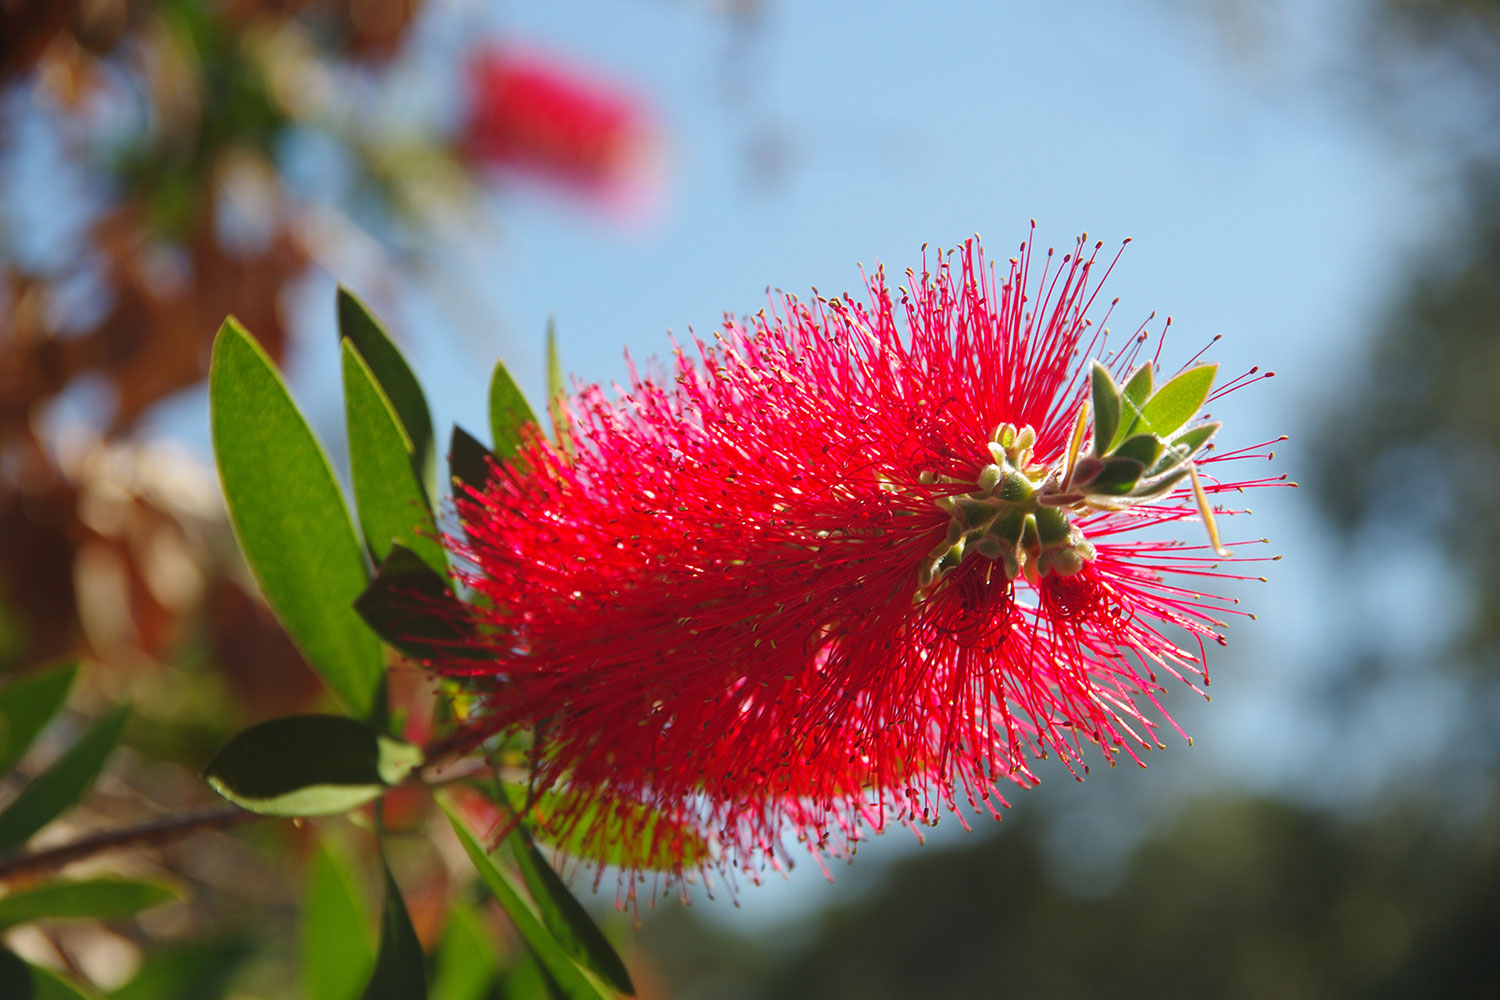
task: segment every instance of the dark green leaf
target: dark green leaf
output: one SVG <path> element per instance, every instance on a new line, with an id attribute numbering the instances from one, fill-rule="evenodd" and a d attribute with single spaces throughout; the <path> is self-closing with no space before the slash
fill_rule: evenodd
<path id="1" fill-rule="evenodd" d="M 436 955 L 435 971 L 429 995 L 430 1000 L 486 1000 L 493 988 L 498 970 L 495 949 L 485 928 L 481 925 L 478 916 L 470 906 L 456 902 L 450 910 L 443 938 Z"/>
<path id="2" fill-rule="evenodd" d="M 128 984 L 111 993 L 110 1000 L 219 1000 L 228 994 L 236 973 L 252 952 L 250 945 L 241 940 L 197 942 L 164 946 L 157 944 L 148 950 L 140 968 Z"/>
<path id="3" fill-rule="evenodd" d="M 573 450 L 572 431 L 566 415 L 567 390 L 557 350 L 554 320 L 549 317 L 546 339 L 548 394 L 548 411 L 559 450 L 565 455 L 571 455 Z"/>
<path id="4" fill-rule="evenodd" d="M 1173 490 L 1176 486 L 1190 471 L 1186 468 L 1181 468 L 1164 476 L 1154 479 L 1142 481 L 1129 492 L 1128 496 L 1140 499 L 1155 499 L 1165 495 Z"/>
<path id="5" fill-rule="evenodd" d="M 374 970 L 362 996 L 362 1000 L 425 1000 L 427 992 L 424 952 L 412 924 L 398 887 L 388 865 L 383 862 L 385 890 L 380 942 Z"/>
<path id="6" fill-rule="evenodd" d="M 466 853 L 492 894 L 509 917 L 523 940 L 530 946 L 542 967 L 551 975 L 565 996 L 578 1000 L 599 1000 L 605 995 L 578 967 L 549 932 L 522 894 L 512 875 L 497 866 L 466 827 L 446 797 L 440 794 L 437 799 Z"/>
<path id="7" fill-rule="evenodd" d="M 1143 464 L 1137 460 L 1126 458 L 1112 458 L 1105 461 L 1103 470 L 1087 484 L 1086 488 L 1089 493 L 1112 495 L 1122 495 L 1129 492 L 1139 481 L 1144 469 Z"/>
<path id="8" fill-rule="evenodd" d="M 510 459 L 519 448 L 522 442 L 521 430 L 528 424 L 535 424 L 537 418 L 502 361 L 497 361 L 492 377 L 489 390 L 489 411 L 495 456 L 502 461 Z M 549 353 L 549 366 L 556 364 L 555 353 Z"/>
<path id="9" fill-rule="evenodd" d="M 385 670 L 380 645 L 352 609 L 352 602 L 369 581 L 365 557 L 327 459 L 293 403 L 271 361 L 243 328 L 227 319 L 215 341 L 210 371 L 210 395 L 215 453 L 231 521 L 246 559 L 277 617 L 326 683 L 355 714 L 365 715 L 375 709 Z"/>
<path id="10" fill-rule="evenodd" d="M 140 911 L 181 898 L 175 890 L 162 884 L 109 878 L 96 878 L 76 881 L 54 881 L 14 892 L 0 898 L 0 931 L 21 924 L 43 919 L 88 919 L 109 920 L 130 916 Z"/>
<path id="11" fill-rule="evenodd" d="M 90 788 L 117 742 L 128 715 L 127 709 L 119 708 L 102 718 L 56 761 L 25 786 L 0 816 L 0 855 L 24 845 L 29 838 L 78 801 Z"/>
<path id="12" fill-rule="evenodd" d="M 1166 447 L 1156 463 L 1147 470 L 1146 477 L 1150 478 L 1160 475 L 1190 459 L 1217 433 L 1221 426 L 1221 422 L 1213 421 L 1184 431 L 1168 442 Z"/>
<path id="13" fill-rule="evenodd" d="M 370 908 L 361 886 L 344 858 L 333 851 L 326 841 L 319 844 L 308 865 L 302 913 L 301 957 L 300 969 L 304 995 L 312 1000 L 356 1000 L 374 968 L 375 948 L 369 918 Z"/>
<path id="14" fill-rule="evenodd" d="M 415 555 L 399 545 L 394 545 L 368 588 L 356 599 L 355 607 L 372 629 L 391 646 L 416 659 L 484 658 L 486 654 L 472 626 L 468 625 L 468 610 L 452 594 L 446 581 Z"/>
<path id="15" fill-rule="evenodd" d="M 9 771 L 22 757 L 40 732 L 62 706 L 77 670 L 76 661 L 69 660 L 28 674 L 9 683 L 0 693 L 0 718 L 5 723 L 0 730 L 0 776 Z"/>
<path id="16" fill-rule="evenodd" d="M 613 947 L 539 851 L 519 823 L 509 839 L 517 864 L 544 923 L 553 937 L 573 959 L 596 974 L 605 984 L 622 993 L 634 995 L 635 990 L 624 964 Z"/>
<path id="17" fill-rule="evenodd" d="M 1130 436 L 1116 446 L 1110 458 L 1127 458 L 1140 462 L 1143 469 L 1155 461 L 1162 450 L 1161 441 L 1154 434 L 1144 433 Z"/>
<path id="18" fill-rule="evenodd" d="M 351 470 L 357 509 L 367 544 L 376 562 L 384 558 L 393 542 L 400 542 L 435 570 L 443 573 L 448 566 L 442 547 L 435 539 L 436 529 L 426 492 L 413 465 L 411 444 L 394 410 L 375 379 L 373 373 L 349 340 L 342 343 L 343 371 Z"/>
<path id="19" fill-rule="evenodd" d="M 470 487 L 481 492 L 486 488 L 491 472 L 490 462 L 496 458 L 478 440 L 455 424 L 451 437 L 449 456 L 450 476 L 457 482 Z"/>
<path id="20" fill-rule="evenodd" d="M 98 993 L 72 983 L 45 968 L 28 964 L 13 952 L 0 948 L 0 1000 L 102 1000 Z"/>
<path id="21" fill-rule="evenodd" d="M 436 461 L 434 431 L 425 394 L 405 357 L 384 326 L 352 291 L 340 286 L 338 293 L 338 320 L 341 337 L 350 340 L 369 367 L 375 379 L 390 402 L 412 444 L 413 465 L 424 485 L 433 482 Z"/>
<path id="22" fill-rule="evenodd" d="M 1195 416 L 1209 395 L 1217 370 L 1218 364 L 1208 364 L 1193 367 L 1182 372 L 1160 388 L 1146 403 L 1142 409 L 1141 425 L 1160 437 L 1168 438 Z"/>
<path id="23" fill-rule="evenodd" d="M 1128 380 L 1122 394 L 1122 416 L 1111 442 L 1111 449 L 1120 444 L 1129 434 L 1133 433 L 1145 403 L 1152 393 L 1154 380 L 1152 367 L 1149 363 L 1139 366 Z"/>
<path id="24" fill-rule="evenodd" d="M 341 813 L 380 796 L 387 787 L 402 783 L 423 760 L 421 748 L 387 737 L 363 722 L 341 716 L 303 715 L 275 719 L 252 726 L 231 738 L 212 758 L 204 773 L 211 786 L 228 800 L 257 813 L 282 816 L 309 816 Z"/>
<path id="25" fill-rule="evenodd" d="M 1109 444 L 1113 439 L 1120 420 L 1121 406 L 1120 394 L 1107 368 L 1096 360 L 1092 364 L 1090 378 L 1094 428 L 1094 454 L 1100 456 L 1107 454 Z"/>

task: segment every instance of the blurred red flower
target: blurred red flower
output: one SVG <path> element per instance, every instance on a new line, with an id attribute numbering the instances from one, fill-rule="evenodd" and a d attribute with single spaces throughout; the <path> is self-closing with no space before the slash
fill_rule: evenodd
<path id="1" fill-rule="evenodd" d="M 471 110 L 462 144 L 475 162 L 526 173 L 610 197 L 638 197 L 654 177 L 659 146 L 656 127 L 642 106 L 616 86 L 591 77 L 537 53 L 518 48 L 496 48 L 481 53 L 470 66 Z"/>
<path id="2" fill-rule="evenodd" d="M 1280 481 L 1224 482 L 1208 472 L 1251 453 L 1213 454 L 1206 444 L 1219 425 L 1192 421 L 1208 394 L 1213 368 L 1192 367 L 1154 398 L 1144 327 L 1111 356 L 1090 316 L 1099 293 L 1097 251 L 1080 240 L 1074 253 L 1037 262 L 1025 243 L 1000 281 L 975 240 L 908 275 L 897 306 L 880 270 L 867 280 L 868 300 L 780 297 L 770 309 L 677 352 L 674 370 L 661 377 L 636 372 L 614 400 L 590 386 L 570 402 L 572 455 L 534 434 L 511 464 L 496 467 L 488 488 L 457 501 L 464 534 L 452 539 L 491 636 L 482 665 L 456 659 L 438 669 L 496 680 L 474 736 L 528 726 L 538 732 L 534 784 L 577 805 L 555 811 L 557 825 L 583 824 L 596 806 L 693 823 L 712 840 L 718 866 L 752 873 L 785 859 L 782 835 L 793 831 L 817 856 L 844 854 L 861 835 L 894 820 L 916 827 L 964 801 L 999 815 L 999 783 L 1033 783 L 1032 761 L 1053 754 L 1081 774 L 1085 742 L 1109 760 L 1160 745 L 1162 674 L 1204 684 L 1204 639 L 1220 641 L 1225 602 L 1196 591 L 1204 579 L 1235 578 L 1194 526 L 1191 541 L 1170 537 L 1207 510 L 1194 497 L 1201 467 L 1204 495 Z M 1161 430 L 1155 450 L 1134 431 L 1116 448 L 1110 441 L 1143 407 Z M 1091 375 L 1087 358 L 1110 358 Z"/>

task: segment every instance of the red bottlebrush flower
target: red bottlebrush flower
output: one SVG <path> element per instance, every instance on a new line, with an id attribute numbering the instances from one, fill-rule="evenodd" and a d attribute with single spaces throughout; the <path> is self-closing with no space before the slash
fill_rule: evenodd
<path id="1" fill-rule="evenodd" d="M 1196 591 L 1204 578 L 1232 578 L 1216 535 L 1185 523 L 1209 515 L 1207 495 L 1280 481 L 1231 482 L 1210 474 L 1250 452 L 1214 453 L 1207 445 L 1219 425 L 1194 421 L 1213 383 L 1214 366 L 1190 366 L 1158 388 L 1144 328 L 1113 355 L 1090 317 L 1099 294 L 1098 249 L 1076 251 L 1036 268 L 1026 243 L 1000 279 L 975 240 L 912 273 L 895 303 L 880 270 L 867 280 L 868 301 L 782 298 L 772 308 L 678 352 L 670 378 L 636 373 L 615 398 L 588 387 L 570 403 L 572 455 L 533 435 L 514 462 L 495 468 L 488 488 L 457 500 L 464 536 L 452 539 L 489 630 L 484 659 L 435 664 L 450 673 L 494 678 L 474 736 L 529 726 L 537 732 L 534 786 L 562 794 L 550 821 L 573 837 L 600 804 L 630 818 L 610 836 L 650 836 L 652 814 L 704 831 L 721 869 L 780 864 L 788 831 L 819 855 L 838 854 L 891 820 L 915 826 L 964 801 L 998 815 L 1003 783 L 1031 784 L 1034 759 L 1054 754 L 1078 774 L 1089 742 L 1109 761 L 1160 745 L 1162 676 L 1205 684 L 1203 640 L 1219 640 L 1225 602 Z"/>
<path id="2" fill-rule="evenodd" d="M 655 128 L 639 104 L 616 89 L 520 48 L 485 51 L 473 62 L 470 73 L 471 111 L 462 143 L 474 160 L 494 166 L 518 170 L 593 191 L 625 195 L 643 186 L 653 172 L 658 145 Z"/>

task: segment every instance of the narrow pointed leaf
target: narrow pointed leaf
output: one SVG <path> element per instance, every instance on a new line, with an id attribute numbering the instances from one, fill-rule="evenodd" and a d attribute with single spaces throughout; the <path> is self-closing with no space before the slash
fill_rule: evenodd
<path id="1" fill-rule="evenodd" d="M 1128 380 L 1122 392 L 1122 412 L 1120 421 L 1112 439 L 1111 448 L 1117 446 L 1135 431 L 1144 405 L 1152 393 L 1154 380 L 1152 366 L 1148 363 L 1138 367 Z"/>
<path id="2" fill-rule="evenodd" d="M 389 787 L 401 783 L 423 762 L 422 748 L 385 736 L 365 723 L 338 715 L 301 715 L 275 719 L 252 726 L 231 738 L 211 759 L 204 773 L 211 786 L 228 800 L 258 814 L 285 816 L 310 816 L 341 813 L 376 798 Z"/>
<path id="3" fill-rule="evenodd" d="M 388 865 L 383 862 L 385 891 L 379 948 L 373 973 L 362 995 L 362 1000 L 427 1000 L 427 989 L 424 953 L 397 885 Z"/>
<path id="4" fill-rule="evenodd" d="M 31 673 L 10 682 L 0 693 L 0 775 L 5 774 L 22 758 L 40 732 L 62 706 L 77 671 L 77 662 L 70 660 Z"/>
<path id="5" fill-rule="evenodd" d="M 394 541 L 403 545 L 440 573 L 448 567 L 442 547 L 436 540 L 436 528 L 427 495 L 413 464 L 412 446 L 389 399 L 384 394 L 369 367 L 349 340 L 342 343 L 343 374 L 352 478 L 357 508 L 366 542 L 376 562 L 384 558 Z"/>
<path id="6" fill-rule="evenodd" d="M 1090 375 L 1091 399 L 1094 424 L 1094 454 L 1101 457 L 1108 453 L 1108 448 L 1113 439 L 1120 420 L 1121 406 L 1120 394 L 1108 370 L 1099 361 L 1093 361 Z"/>
<path id="7" fill-rule="evenodd" d="M 22 924 L 44 919 L 86 919 L 109 920 L 124 918 L 144 910 L 180 899 L 179 893 L 171 887 L 157 883 L 107 878 L 48 882 L 0 897 L 0 931 Z"/>
<path id="8" fill-rule="evenodd" d="M 303 899 L 300 970 L 304 996 L 318 1000 L 356 1000 L 374 968 L 375 952 L 369 905 L 362 887 L 345 859 L 325 842 L 319 844 L 308 865 Z"/>
<path id="9" fill-rule="evenodd" d="M 365 715 L 375 707 L 385 665 L 379 644 L 353 610 L 352 603 L 368 581 L 365 555 L 325 455 L 292 400 L 268 356 L 237 322 L 227 319 L 215 341 L 210 370 L 210 396 L 215 454 L 231 522 L 245 558 L 278 619 L 328 686 L 354 714 Z"/>
<path id="10" fill-rule="evenodd" d="M 476 439 L 458 426 L 454 425 L 450 442 L 449 467 L 456 495 L 460 484 L 481 492 L 486 488 L 491 473 L 490 463 L 496 457 Z"/>
<path id="11" fill-rule="evenodd" d="M 464 850 L 494 897 L 509 917 L 523 940 L 530 946 L 543 969 L 553 978 L 564 996 L 577 1000 L 600 1000 L 605 995 L 578 967 L 549 932 L 535 911 L 524 897 L 513 876 L 498 866 L 468 830 L 446 797 L 440 794 L 437 798 Z"/>
<path id="12" fill-rule="evenodd" d="M 102 769 L 118 740 L 128 715 L 126 708 L 119 708 L 102 718 L 56 761 L 21 789 L 16 797 L 0 815 L 0 854 L 13 851 L 84 796 Z"/>
<path id="13" fill-rule="evenodd" d="M 554 938 L 575 961 L 592 971 L 608 986 L 622 993 L 634 995 L 635 989 L 623 962 L 601 931 L 539 851 L 523 827 L 518 824 L 509 839 L 518 866 L 544 923 Z"/>
<path id="14" fill-rule="evenodd" d="M 573 450 L 572 433 L 565 411 L 567 391 L 557 349 L 554 321 L 549 317 L 546 339 L 548 393 L 548 410 L 553 427 L 553 433 L 559 449 L 565 455 L 571 455 Z"/>
<path id="15" fill-rule="evenodd" d="M 391 404 L 412 444 L 413 464 L 424 485 L 432 482 L 436 463 L 434 432 L 427 400 L 421 386 L 404 355 L 385 327 L 359 298 L 340 285 L 337 300 L 338 322 L 341 337 L 352 342 Z"/>
<path id="16" fill-rule="evenodd" d="M 1161 455 L 1153 465 L 1147 469 L 1146 478 L 1150 478 L 1160 475 L 1190 459 L 1217 433 L 1221 426 L 1220 422 L 1212 421 L 1184 431 L 1168 442 Z"/>
<path id="17" fill-rule="evenodd" d="M 1218 364 L 1206 364 L 1187 369 L 1162 386 L 1146 403 L 1142 409 L 1141 426 L 1162 438 L 1168 438 L 1195 416 L 1209 395 L 1217 370 Z"/>
<path id="18" fill-rule="evenodd" d="M 355 607 L 374 632 L 390 645 L 406 655 L 417 659 L 486 657 L 485 649 L 469 622 L 467 608 L 453 596 L 447 582 L 413 553 L 396 544 L 378 570 L 375 578 L 355 602 Z"/>
<path id="19" fill-rule="evenodd" d="M 1184 467 L 1160 477 L 1142 481 L 1126 495 L 1140 499 L 1156 499 L 1166 495 L 1174 489 L 1181 480 L 1189 474 L 1189 470 Z"/>
<path id="20" fill-rule="evenodd" d="M 1130 436 L 1116 446 L 1112 453 L 1112 458 L 1127 458 L 1140 462 L 1143 469 L 1152 464 L 1162 452 L 1162 443 L 1154 434 L 1144 433 Z"/>
<path id="21" fill-rule="evenodd" d="M 434 974 L 429 995 L 430 1000 L 488 1000 L 498 972 L 495 950 L 488 933 L 471 906 L 456 902 L 450 909 L 442 941 L 437 951 Z"/>
<path id="22" fill-rule="evenodd" d="M 1129 458 L 1111 458 L 1105 461 L 1103 470 L 1087 484 L 1087 491 L 1091 493 L 1110 495 L 1122 495 L 1129 492 L 1139 481 L 1144 470 L 1143 463 Z"/>
<path id="23" fill-rule="evenodd" d="M 489 389 L 489 411 L 494 453 L 501 462 L 510 459 L 520 447 L 523 439 L 521 431 L 527 425 L 536 423 L 534 412 L 502 362 L 496 362 Z M 556 364 L 555 352 L 549 350 L 549 374 Z"/>

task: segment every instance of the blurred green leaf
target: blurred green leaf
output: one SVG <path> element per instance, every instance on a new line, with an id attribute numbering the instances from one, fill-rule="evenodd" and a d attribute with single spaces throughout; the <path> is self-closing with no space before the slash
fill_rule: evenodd
<path id="1" fill-rule="evenodd" d="M 1209 394 L 1218 368 L 1218 364 L 1206 364 L 1187 369 L 1162 386 L 1143 406 L 1140 422 L 1144 428 L 1163 438 L 1169 437 L 1196 415 Z"/>
<path id="2" fill-rule="evenodd" d="M 362 996 L 362 1000 L 425 1000 L 427 993 L 425 956 L 389 866 L 383 862 L 385 889 L 380 943 L 374 971 Z"/>
<path id="3" fill-rule="evenodd" d="M 689 867 L 697 865 L 709 856 L 709 844 L 695 828 L 677 823 L 644 805 L 623 803 L 602 804 L 596 800 L 581 802 L 568 792 L 548 792 L 537 796 L 529 811 L 533 836 L 575 858 L 606 865 L 637 870 L 666 870 L 681 865 Z M 571 817 L 565 830 L 553 832 L 553 819 L 559 815 Z M 525 792 L 516 786 L 507 786 L 507 794 L 516 793 L 512 805 L 518 806 Z"/>
<path id="4" fill-rule="evenodd" d="M 463 823 L 448 798 L 440 793 L 437 798 L 463 848 L 484 882 L 546 971 L 551 975 L 565 996 L 577 1000 L 594 1000 L 605 995 L 572 960 L 563 948 L 551 935 L 510 874 L 496 865 Z"/>
<path id="5" fill-rule="evenodd" d="M 374 374 L 350 341 L 342 341 L 342 360 L 350 459 L 356 505 L 366 541 L 376 562 L 384 558 L 394 541 L 406 546 L 439 573 L 446 571 L 447 560 L 439 543 L 429 501 L 413 463 L 412 446 L 392 406 L 375 379 Z"/>
<path id="6" fill-rule="evenodd" d="M 458 426 L 454 425 L 450 443 L 449 460 L 450 475 L 455 482 L 455 494 L 458 495 L 457 484 L 463 484 L 481 493 L 486 488 L 491 472 L 490 462 L 496 457 L 476 439 Z"/>
<path id="7" fill-rule="evenodd" d="M 456 901 L 450 909 L 443 938 L 436 955 L 435 971 L 429 995 L 430 1000 L 486 1000 L 494 988 L 497 975 L 497 956 L 489 934 L 472 907 Z"/>
<path id="8" fill-rule="evenodd" d="M 558 944 L 576 961 L 593 972 L 608 986 L 625 994 L 634 995 L 635 989 L 623 962 L 611 944 L 536 847 L 522 825 L 518 824 L 509 839 L 517 864 L 544 923 Z"/>
<path id="9" fill-rule="evenodd" d="M 142 965 L 128 983 L 110 994 L 110 1000 L 219 1000 L 227 995 L 239 968 L 253 952 L 247 942 L 230 940 L 167 945 L 156 943 L 146 953 Z"/>
<path id="10" fill-rule="evenodd" d="M 1091 398 L 1094 423 L 1094 454 L 1101 457 L 1107 454 L 1119 424 L 1121 405 L 1120 394 L 1107 368 L 1097 360 L 1092 363 L 1090 376 Z"/>
<path id="11" fill-rule="evenodd" d="M 77 671 L 77 661 L 69 660 L 28 674 L 9 683 L 0 693 L 0 760 L 0 776 L 9 771 L 22 757 L 40 732 L 62 706 Z"/>
<path id="12" fill-rule="evenodd" d="M 491 380 L 489 391 L 489 412 L 494 454 L 500 461 L 507 461 L 517 452 L 523 440 L 521 431 L 524 426 L 536 423 L 536 416 L 502 361 L 497 361 Z M 555 353 L 549 349 L 549 372 L 556 364 Z"/>
<path id="13" fill-rule="evenodd" d="M 100 994 L 70 982 L 47 969 L 27 963 L 13 952 L 0 948 L 0 1000 L 101 1000 Z"/>
<path id="14" fill-rule="evenodd" d="M 572 431 L 565 412 L 567 389 L 557 349 L 554 320 L 549 316 L 546 338 L 548 398 L 548 411 L 559 450 L 562 454 L 570 456 L 573 452 Z"/>
<path id="15" fill-rule="evenodd" d="M 436 460 L 434 430 L 425 393 L 404 355 L 385 327 L 359 298 L 346 288 L 340 285 L 337 297 L 338 324 L 341 336 L 350 341 L 367 364 L 377 383 L 391 404 L 412 446 L 412 464 L 422 483 L 427 486 L 434 481 Z"/>
<path id="16" fill-rule="evenodd" d="M 374 632 L 390 645 L 407 655 L 419 659 L 484 658 L 486 654 L 468 620 L 468 609 L 452 595 L 446 580 L 410 551 L 398 544 L 393 546 L 371 583 L 355 602 L 356 609 Z"/>
<path id="17" fill-rule="evenodd" d="M 0 897 L 0 930 L 42 919 L 90 919 L 107 920 L 130 916 L 140 911 L 178 899 L 180 894 L 171 887 L 157 883 L 107 878 L 48 882 Z"/>
<path id="18" fill-rule="evenodd" d="M 423 761 L 422 749 L 391 738 L 359 720 L 329 715 L 301 715 L 275 719 L 252 726 L 231 738 L 211 759 L 205 771 L 206 780 L 225 798 L 255 813 L 282 816 L 316 816 L 343 812 L 376 798 L 388 788 L 405 780 Z"/>
<path id="19" fill-rule="evenodd" d="M 334 850 L 325 837 L 314 852 L 308 866 L 302 914 L 301 958 L 300 971 L 304 994 L 310 1000 L 355 1000 L 374 969 L 375 945 L 369 919 L 370 908 L 360 883 L 351 870 L 346 858 Z"/>
<path id="20" fill-rule="evenodd" d="M 15 850 L 24 844 L 28 839 L 84 796 L 105 764 L 118 740 L 128 715 L 128 710 L 121 707 L 104 716 L 55 762 L 25 785 L 0 816 L 0 854 Z"/>
<path id="21" fill-rule="evenodd" d="M 217 334 L 210 369 L 210 399 L 215 453 L 229 513 L 241 549 L 271 608 L 320 676 L 351 711 L 363 717 L 375 709 L 383 683 L 384 662 L 379 643 L 355 613 L 351 604 L 369 581 L 365 556 L 325 455 L 291 399 L 268 356 L 237 322 L 228 318 Z"/>

